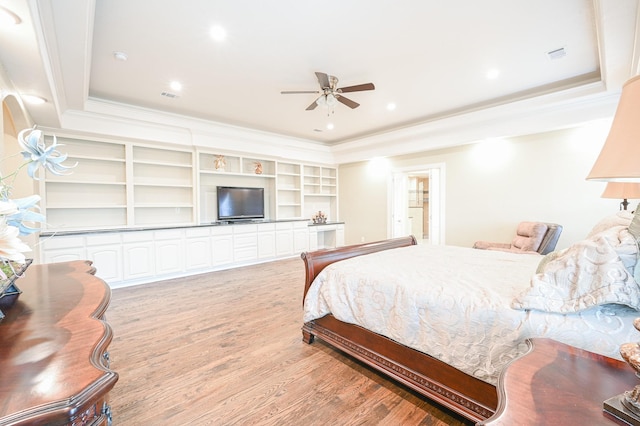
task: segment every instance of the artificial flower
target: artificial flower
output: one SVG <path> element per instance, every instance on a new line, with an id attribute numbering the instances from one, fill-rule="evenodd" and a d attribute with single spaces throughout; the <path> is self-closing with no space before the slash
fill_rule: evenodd
<path id="1" fill-rule="evenodd" d="M 34 128 L 30 129 L 25 129 L 20 132 L 18 136 L 18 141 L 23 150 L 22 154 L 24 158 L 28 163 L 28 175 L 35 180 L 39 180 L 36 173 L 41 165 L 55 175 L 64 175 L 70 173 L 70 169 L 76 166 L 77 163 L 72 166 L 67 166 L 62 164 L 67 158 L 67 154 L 63 154 L 56 150 L 58 146 L 56 137 L 54 134 L 52 143 L 48 148 L 42 137 L 42 132 Z"/>
<path id="2" fill-rule="evenodd" d="M 19 229 L 13 226 L 8 225 L 3 218 L 0 222 L 0 258 L 20 263 L 25 263 L 26 259 L 23 253 L 26 252 L 31 251 L 31 248 L 18 237 L 19 233 Z"/>
<path id="3" fill-rule="evenodd" d="M 36 195 L 33 195 L 23 198 L 11 200 L 18 209 L 13 213 L 7 213 L 7 223 L 11 226 L 18 228 L 20 235 L 29 235 L 39 230 L 39 228 L 32 227 L 25 224 L 25 222 L 36 223 L 43 223 L 45 220 L 45 216 L 37 212 L 30 210 L 33 208 L 38 208 L 37 204 L 40 200 L 40 196 Z"/>

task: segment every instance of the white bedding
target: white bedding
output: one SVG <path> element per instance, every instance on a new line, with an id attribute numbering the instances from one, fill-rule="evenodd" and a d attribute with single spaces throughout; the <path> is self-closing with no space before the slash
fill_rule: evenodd
<path id="1" fill-rule="evenodd" d="M 305 297 L 304 322 L 332 313 L 340 321 L 356 324 L 434 357 L 484 381 L 495 384 L 500 372 L 507 363 L 527 350 L 525 338 L 548 337 L 567 344 L 619 359 L 619 344 L 638 340 L 639 336 L 632 323 L 640 314 L 630 307 L 614 304 L 604 304 L 568 314 L 552 313 L 536 310 L 515 309 L 510 306 L 517 296 L 528 288 L 542 256 L 446 246 L 436 246 L 425 244 L 380 252 L 349 259 L 329 265 L 317 277 Z"/>

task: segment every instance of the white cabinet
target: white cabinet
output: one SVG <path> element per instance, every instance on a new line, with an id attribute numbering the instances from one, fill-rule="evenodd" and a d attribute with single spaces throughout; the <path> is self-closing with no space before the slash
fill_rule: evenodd
<path id="1" fill-rule="evenodd" d="M 205 270 L 211 267 L 213 263 L 211 237 L 210 227 L 198 227 L 194 228 L 186 228 L 185 249 L 185 268 L 187 271 L 200 270 L 200 269 Z"/>
<path id="2" fill-rule="evenodd" d="M 344 237 L 344 224 L 309 226 L 306 220 L 187 227 L 159 228 L 142 230 L 100 231 L 62 235 L 49 235 L 45 232 L 40 234 L 40 258 L 45 262 L 56 262 L 91 259 L 97 270 L 97 275 L 114 287 L 150 282 L 196 273 L 239 266 L 298 255 L 305 251 L 338 244 Z"/>
<path id="3" fill-rule="evenodd" d="M 184 271 L 184 242 L 183 237 L 184 233 L 184 229 L 168 229 L 166 230 L 154 231 L 154 247 L 155 269 L 156 275 L 175 274 Z"/>
<path id="4" fill-rule="evenodd" d="M 276 256 L 276 236 L 275 231 L 276 225 L 273 223 L 267 223 L 263 224 L 258 224 L 258 258 L 263 259 L 272 258 Z"/>
<path id="5" fill-rule="evenodd" d="M 86 236 L 86 248 L 87 258 L 92 261 L 99 277 L 108 283 L 121 281 L 123 278 L 123 269 L 122 252 L 121 237 L 119 233 L 100 233 L 96 234 L 91 234 Z"/>
<path id="6" fill-rule="evenodd" d="M 294 222 L 293 227 L 293 250 L 294 254 L 298 254 L 308 250 L 309 248 L 309 227 L 307 222 Z"/>
<path id="7" fill-rule="evenodd" d="M 84 238 L 81 236 L 62 236 L 64 237 L 50 238 L 46 238 L 42 240 L 40 245 L 41 249 L 41 255 L 40 257 L 44 263 L 53 263 L 87 259 Z"/>
<path id="8" fill-rule="evenodd" d="M 212 257 L 212 262 L 213 266 L 218 266 L 233 263 L 233 228 L 230 226 L 215 226 L 211 228 L 211 241 L 213 254 Z"/>
<path id="9" fill-rule="evenodd" d="M 293 226 L 292 222 L 284 222 L 276 224 L 276 256 L 287 256 L 293 254 Z"/>
<path id="10" fill-rule="evenodd" d="M 124 280 L 137 280 L 155 276 L 153 231 L 141 231 L 139 232 L 126 232 L 122 234 L 123 244 L 123 266 L 124 264 L 123 277 Z"/>
<path id="11" fill-rule="evenodd" d="M 233 250 L 234 254 L 233 256 L 234 262 L 240 262 L 242 263 L 256 260 L 258 256 L 258 252 L 257 225 L 252 224 L 233 225 Z"/>

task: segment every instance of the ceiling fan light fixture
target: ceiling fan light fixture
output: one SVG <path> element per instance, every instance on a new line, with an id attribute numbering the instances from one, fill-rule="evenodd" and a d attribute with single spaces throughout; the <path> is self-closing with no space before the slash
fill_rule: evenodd
<path id="1" fill-rule="evenodd" d="M 330 93 L 326 95 L 326 105 L 331 108 L 335 106 L 337 104 L 337 100 L 335 96 L 331 93 Z"/>

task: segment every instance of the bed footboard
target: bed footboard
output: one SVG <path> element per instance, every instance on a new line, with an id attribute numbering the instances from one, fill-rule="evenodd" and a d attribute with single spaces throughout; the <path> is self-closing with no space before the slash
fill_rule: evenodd
<path id="1" fill-rule="evenodd" d="M 494 386 L 460 371 L 428 355 L 405 346 L 385 337 L 358 326 L 341 322 L 331 315 L 302 324 L 303 342 L 310 343 L 317 337 L 430 399 L 475 422 L 485 420 L 493 415 L 497 406 L 497 392 Z M 335 262 L 353 257 L 389 249 L 408 246 L 417 244 L 416 239 L 412 236 L 371 243 L 302 253 L 306 274 L 303 301 L 312 282 L 325 267 Z"/>

